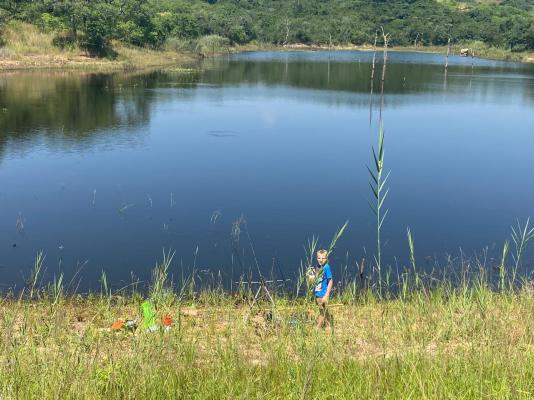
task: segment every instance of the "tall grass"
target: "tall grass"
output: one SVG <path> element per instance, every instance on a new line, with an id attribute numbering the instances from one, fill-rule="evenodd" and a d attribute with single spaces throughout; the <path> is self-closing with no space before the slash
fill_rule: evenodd
<path id="1" fill-rule="evenodd" d="M 43 269 L 43 265 L 45 257 L 42 250 L 36 256 L 34 263 L 28 282 L 30 299 L 34 299 L 34 293 L 36 292 L 38 281 Z"/>
<path id="2" fill-rule="evenodd" d="M 508 239 L 504 242 L 501 260 L 499 267 L 499 289 L 502 291 L 500 292 L 504 291 L 505 286 L 506 266 L 506 261 L 508 257 L 510 249 L 510 245 Z"/>
<path id="3" fill-rule="evenodd" d="M 534 237 L 534 227 L 530 227 L 530 218 L 528 218 L 523 226 L 517 220 L 517 226 L 512 228 L 512 239 L 515 246 L 515 251 L 513 255 L 514 265 L 512 272 L 513 276 L 512 281 L 515 281 L 517 274 L 519 268 L 525 251 L 528 244 Z"/>
<path id="4" fill-rule="evenodd" d="M 342 236 L 348 226 L 349 222 L 350 221 L 346 221 L 341 227 L 336 230 L 333 237 L 327 250 L 327 256 L 330 256 L 333 252 L 336 246 L 338 241 Z"/>
<path id="5" fill-rule="evenodd" d="M 53 36 L 42 31 L 36 26 L 18 21 L 9 21 L 2 28 L 3 39 L 9 55 L 17 56 L 24 55 L 40 54 L 44 53 L 49 54 L 56 54 L 62 51 L 53 45 L 52 40 Z"/>
<path id="6" fill-rule="evenodd" d="M 505 284 L 504 291 L 492 292 L 486 274 L 472 277 L 463 281 L 465 286 L 453 286 L 450 281 L 427 281 L 429 296 L 419 297 L 416 286 L 410 286 L 407 296 L 383 300 L 364 290 L 351 300 L 341 286 L 330 301 L 337 328 L 333 331 L 316 330 L 314 307 L 300 298 L 275 297 L 278 318 L 272 319 L 260 310 L 252 319 L 243 318 L 249 311 L 247 303 L 226 292 L 212 291 L 213 298 L 202 296 L 202 287 L 190 296 L 182 286 L 170 291 L 165 311 L 174 316 L 174 325 L 168 333 L 111 332 L 110 325 L 116 318 L 131 319 L 138 317 L 138 298 L 111 294 L 111 303 L 97 295 L 67 297 L 59 296 L 61 284 L 56 280 L 55 296 L 41 296 L 38 301 L 22 298 L 14 300 L 0 298 L 0 395 L 1 399 L 44 398 L 101 399 L 148 398 L 233 399 L 237 398 L 322 399 L 334 398 L 345 399 L 455 398 L 530 399 L 534 394 L 534 345 L 532 311 L 534 307 L 534 292 Z M 170 287 L 171 253 L 165 253 L 164 260 L 154 270 L 149 296 Z M 408 280 L 413 282 L 412 269 L 407 269 Z"/>
<path id="7" fill-rule="evenodd" d="M 163 260 L 153 269 L 152 276 L 152 283 L 150 289 L 149 297 L 156 306 L 166 303 L 169 297 L 172 297 L 172 287 L 168 286 L 168 281 L 169 271 L 175 252 L 171 250 L 167 252 L 163 251 Z"/>

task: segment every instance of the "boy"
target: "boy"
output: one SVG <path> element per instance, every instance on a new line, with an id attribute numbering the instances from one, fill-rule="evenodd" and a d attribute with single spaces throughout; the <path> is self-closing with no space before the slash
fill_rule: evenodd
<path id="1" fill-rule="evenodd" d="M 319 307 L 320 315 L 317 322 L 317 327 L 322 328 L 324 325 L 326 320 L 330 326 L 331 322 L 331 319 L 327 309 L 327 306 L 331 291 L 333 287 L 333 282 L 331 268 L 328 262 L 328 252 L 324 249 L 317 250 L 317 260 L 319 265 L 315 267 L 315 273 L 317 277 L 317 283 L 314 291 L 316 302 Z"/>

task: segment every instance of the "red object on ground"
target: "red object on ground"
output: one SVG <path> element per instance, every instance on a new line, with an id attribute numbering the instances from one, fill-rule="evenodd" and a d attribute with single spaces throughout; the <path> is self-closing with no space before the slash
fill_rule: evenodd
<path id="1" fill-rule="evenodd" d="M 120 320 L 116 320 L 111 326 L 111 329 L 115 331 L 117 331 L 123 329 L 125 324 L 124 321 Z"/>
<path id="2" fill-rule="evenodd" d="M 168 327 L 172 326 L 173 320 L 170 314 L 165 314 L 162 319 L 162 322 L 164 326 Z"/>

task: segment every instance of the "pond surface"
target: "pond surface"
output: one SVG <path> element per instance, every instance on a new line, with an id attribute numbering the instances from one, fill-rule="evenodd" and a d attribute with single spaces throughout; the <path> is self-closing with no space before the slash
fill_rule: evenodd
<path id="1" fill-rule="evenodd" d="M 258 276 L 251 243 L 262 273 L 280 278 L 295 277 L 307 238 L 318 234 L 320 245 L 327 247 L 336 228 L 351 220 L 333 256 L 333 272 L 354 271 L 356 260 L 374 255 L 374 219 L 367 202 L 372 197 L 366 165 L 372 166 L 371 147 L 377 143 L 380 108 L 381 54 L 377 55 L 374 94 L 370 97 L 372 52 L 318 52 L 244 53 L 206 62 L 200 72 L 184 74 L 173 72 L 86 74 L 62 72 L 2 73 L 0 81 L 0 288 L 21 287 L 39 250 L 45 253 L 45 281 L 64 271 L 67 282 L 81 267 L 79 290 L 98 289 L 102 269 L 115 287 L 150 279 L 150 270 L 163 255 L 163 248 L 176 250 L 171 272 L 176 280 L 196 269 L 201 280 L 213 274 L 228 282 L 245 272 Z M 395 268 L 406 265 L 408 257 L 406 227 L 414 232 L 416 256 L 422 269 L 447 256 L 475 255 L 498 258 L 511 225 L 534 214 L 534 66 L 450 56 L 446 74 L 443 55 L 391 52 L 387 64 L 382 113 L 385 135 L 385 166 L 391 172 L 386 206 L 390 210 L 383 228 L 384 261 Z M 247 221 L 235 229 L 241 216 Z"/>

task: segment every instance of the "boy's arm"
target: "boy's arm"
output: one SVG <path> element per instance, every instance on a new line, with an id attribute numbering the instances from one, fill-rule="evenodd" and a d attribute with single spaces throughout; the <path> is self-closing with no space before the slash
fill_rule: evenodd
<path id="1" fill-rule="evenodd" d="M 333 287 L 333 280 L 331 277 L 328 282 L 327 288 L 324 298 L 323 296 L 323 300 L 324 302 L 328 301 L 330 294 L 331 291 Z"/>

